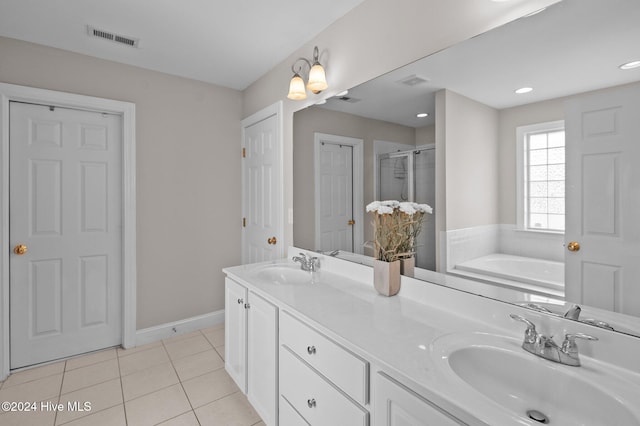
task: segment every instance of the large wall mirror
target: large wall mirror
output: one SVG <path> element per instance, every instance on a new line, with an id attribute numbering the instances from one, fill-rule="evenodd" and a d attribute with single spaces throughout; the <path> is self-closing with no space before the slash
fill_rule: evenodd
<path id="1" fill-rule="evenodd" d="M 418 254 L 416 277 L 640 337 L 640 66 L 640 24 L 640 3 L 636 0 L 566 0 L 369 81 L 321 104 L 294 113 L 294 245 L 366 263 L 373 231 L 363 206 L 376 199 L 407 200 L 430 204 L 435 209 L 424 228 Z"/>

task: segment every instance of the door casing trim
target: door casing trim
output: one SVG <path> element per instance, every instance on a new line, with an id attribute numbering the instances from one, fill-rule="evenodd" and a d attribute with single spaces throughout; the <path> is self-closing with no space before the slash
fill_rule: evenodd
<path id="1" fill-rule="evenodd" d="M 9 282 L 9 261 L 10 251 L 9 230 L 9 102 L 14 101 L 34 103 L 93 111 L 117 114 L 122 116 L 122 171 L 123 175 L 122 198 L 123 219 L 122 242 L 123 289 L 122 296 L 122 346 L 126 348 L 135 346 L 136 332 L 136 166 L 135 109 L 134 103 L 113 100 L 4 83 L 0 83 L 0 264 L 0 380 L 4 380 L 10 373 Z"/>

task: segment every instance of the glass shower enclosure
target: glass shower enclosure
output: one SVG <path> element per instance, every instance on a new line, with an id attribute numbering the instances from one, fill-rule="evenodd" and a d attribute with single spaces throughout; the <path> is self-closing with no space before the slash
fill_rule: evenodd
<path id="1" fill-rule="evenodd" d="M 416 256 L 416 266 L 424 269 L 435 270 L 435 216 L 436 212 L 435 205 L 435 148 L 430 147 L 377 155 L 377 195 L 379 200 L 387 200 L 410 201 L 429 205 L 434 208 L 432 215 L 427 215 L 419 238 Z"/>

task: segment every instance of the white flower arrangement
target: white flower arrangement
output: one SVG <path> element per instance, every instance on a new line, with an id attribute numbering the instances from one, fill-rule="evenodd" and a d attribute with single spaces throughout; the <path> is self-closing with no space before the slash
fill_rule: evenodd
<path id="1" fill-rule="evenodd" d="M 432 214 L 433 210 L 429 205 L 410 202 L 399 202 L 395 200 L 375 201 L 366 206 L 366 211 L 374 214 L 374 223 L 375 233 L 374 242 L 376 259 L 388 262 L 411 257 L 415 254 L 417 237 L 421 230 L 426 214 Z"/>

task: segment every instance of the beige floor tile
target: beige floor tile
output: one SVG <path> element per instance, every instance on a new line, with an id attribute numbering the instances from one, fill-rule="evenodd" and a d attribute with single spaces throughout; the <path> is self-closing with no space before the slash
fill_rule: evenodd
<path id="1" fill-rule="evenodd" d="M 4 389 L 18 384 L 25 383 L 42 378 L 63 373 L 65 369 L 65 362 L 64 361 L 42 366 L 32 368 L 11 374 L 5 381 L 2 387 Z"/>
<path id="2" fill-rule="evenodd" d="M 196 415 L 201 425 L 202 426 L 250 426 L 260 421 L 261 419 L 249 403 L 244 395 L 239 392 L 231 395 L 208 404 L 195 410 Z"/>
<path id="3" fill-rule="evenodd" d="M 209 331 L 202 331 L 205 336 L 214 347 L 219 346 L 225 345 L 225 341 L 224 328 L 220 328 L 222 329 L 218 329 Z"/>
<path id="4" fill-rule="evenodd" d="M 119 368 L 117 358 L 105 361 L 68 371 L 65 373 L 61 392 L 63 395 L 70 392 L 97 384 L 102 383 L 120 376 Z"/>
<path id="5" fill-rule="evenodd" d="M 213 347 L 205 337 L 201 333 L 200 335 L 179 341 L 170 343 L 165 343 L 165 347 L 171 359 L 176 360 L 183 357 L 201 352 L 213 349 Z"/>
<path id="6" fill-rule="evenodd" d="M 164 339 L 163 340 L 164 344 L 171 344 L 183 340 L 191 338 L 200 336 L 202 335 L 201 330 L 197 330 L 192 332 L 181 334 L 177 334 L 171 337 Z"/>
<path id="7" fill-rule="evenodd" d="M 49 410 L 42 410 L 39 402 L 37 404 L 37 411 L 25 412 L 8 412 L 0 416 L 0 425 L 5 426 L 51 426 L 55 423 L 56 413 L 53 409 Z M 57 398 L 52 400 L 52 404 L 57 404 Z"/>
<path id="8" fill-rule="evenodd" d="M 90 365 L 109 360 L 117 358 L 117 352 L 116 348 L 112 348 L 105 350 L 95 352 L 67 360 L 66 363 L 66 371 L 68 371 Z"/>
<path id="9" fill-rule="evenodd" d="M 144 351 L 162 346 L 162 341 L 161 340 L 139 346 L 127 349 L 119 348 L 117 350 L 118 357 L 122 357 L 138 353 Z"/>
<path id="10" fill-rule="evenodd" d="M 178 377 L 172 364 L 168 362 L 153 367 L 135 372 L 122 378 L 122 387 L 125 401 L 133 399 L 159 390 L 170 386 L 179 383 Z"/>
<path id="11" fill-rule="evenodd" d="M 50 376 L 24 383 L 9 387 L 3 388 L 0 392 L 0 401 L 43 401 L 55 397 L 57 401 L 63 377 L 62 373 L 57 375 Z"/>
<path id="12" fill-rule="evenodd" d="M 124 406 L 122 404 L 97 412 L 65 424 L 65 426 L 122 426 L 127 425 L 125 415 Z"/>
<path id="13" fill-rule="evenodd" d="M 219 346 L 215 347 L 215 349 L 218 353 L 224 362 L 225 360 L 225 345 L 221 345 L 223 346 Z"/>
<path id="14" fill-rule="evenodd" d="M 121 404 L 123 403 L 120 377 L 116 379 L 78 390 L 61 396 L 60 402 L 65 409 L 57 414 L 56 425 L 58 425 L 78 419 Z M 70 407 L 74 404 L 81 409 L 75 411 Z M 91 407 L 86 407 L 84 403 L 89 403 Z"/>
<path id="15" fill-rule="evenodd" d="M 206 351 L 202 352 L 175 360 L 173 363 L 181 381 L 184 381 L 201 375 L 224 367 L 224 363 L 222 359 L 214 349 L 211 349 Z"/>
<path id="16" fill-rule="evenodd" d="M 181 385 L 178 384 L 124 403 L 125 407 L 128 424 L 137 426 L 154 425 L 190 411 L 191 407 Z"/>
<path id="17" fill-rule="evenodd" d="M 125 376 L 144 369 L 170 361 L 170 360 L 163 345 L 144 351 L 139 352 L 128 356 L 122 357 L 119 360 L 121 376 Z"/>
<path id="18" fill-rule="evenodd" d="M 159 424 L 159 426 L 200 426 L 198 421 L 193 411 L 189 411 L 189 412 Z"/>
<path id="19" fill-rule="evenodd" d="M 219 370 L 199 376 L 187 381 L 182 382 L 183 387 L 191 403 L 192 407 L 196 408 L 237 392 L 240 391 L 233 380 L 223 368 Z"/>

